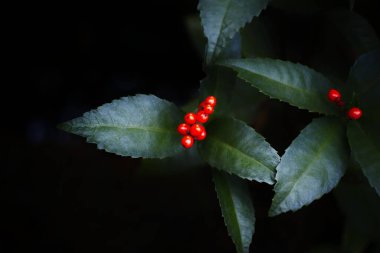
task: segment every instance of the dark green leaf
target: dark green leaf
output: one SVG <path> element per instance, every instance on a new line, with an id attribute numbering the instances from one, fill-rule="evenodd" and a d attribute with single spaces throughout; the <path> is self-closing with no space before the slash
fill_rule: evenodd
<path id="1" fill-rule="evenodd" d="M 199 54 L 199 55 L 203 57 L 204 55 L 205 43 L 206 45 L 207 40 L 204 36 L 201 23 L 200 17 L 197 15 L 192 15 L 194 16 L 190 16 L 186 17 L 185 22 L 186 27 L 191 41 L 195 48 Z"/>
<path id="2" fill-rule="evenodd" d="M 239 59 L 223 61 L 219 64 L 232 68 L 238 72 L 238 76 L 260 90 L 263 93 L 272 97 L 289 103 L 302 109 L 306 109 L 310 111 L 328 114 L 334 114 L 338 111 L 333 104 L 328 102 L 326 96 L 331 86 L 330 82 L 321 74 L 303 65 L 279 60 L 255 58 L 253 59 Z"/>
<path id="3" fill-rule="evenodd" d="M 277 8 L 281 10 L 293 13 L 312 14 L 320 11 L 321 9 L 322 8 L 318 5 L 316 0 L 272 0 L 270 4 L 275 8 Z"/>
<path id="4" fill-rule="evenodd" d="M 365 182 L 361 182 L 360 175 L 352 175 L 353 177 L 348 181 L 344 179 L 334 191 L 340 208 L 346 219 L 347 224 L 353 229 L 355 230 L 357 236 L 361 236 L 367 240 L 374 240 L 372 239 L 380 240 L 380 233 L 379 229 L 380 225 L 380 204 L 379 197 L 373 189 Z"/>
<path id="5" fill-rule="evenodd" d="M 218 66 L 213 66 L 212 68 L 208 68 L 206 79 L 202 80 L 200 90 L 199 102 L 203 101 L 208 96 L 212 95 L 216 97 L 218 102 L 215 108 L 215 111 L 212 117 L 219 116 L 228 116 L 230 115 L 236 118 L 246 121 L 252 120 L 257 106 L 263 99 L 263 95 L 256 90 L 255 88 L 245 84 L 243 80 L 236 78 L 236 74 L 232 71 Z"/>
<path id="6" fill-rule="evenodd" d="M 232 97 L 231 92 L 234 88 L 236 80 L 236 75 L 233 71 L 224 69 L 220 67 L 212 66 L 214 67 L 208 68 L 207 75 L 205 79 L 201 81 L 200 91 L 199 102 L 201 102 L 207 97 L 211 95 L 215 96 L 217 100 L 217 103 L 213 117 L 216 116 L 229 115 L 231 111 L 231 103 Z"/>
<path id="7" fill-rule="evenodd" d="M 208 40 L 206 55 L 206 62 L 210 63 L 215 60 L 221 51 L 227 44 L 230 39 L 247 23 L 251 21 L 254 16 L 258 16 L 263 9 L 267 6 L 268 0 L 241 0 L 237 1 L 233 0 L 200 0 L 199 5 L 200 15 L 202 22 L 205 35 Z"/>
<path id="8" fill-rule="evenodd" d="M 286 151 L 277 168 L 275 194 L 269 214 L 271 216 L 290 211 L 295 211 L 317 199 L 334 188 L 344 174 L 348 157 L 347 145 L 345 139 L 344 128 L 338 120 L 333 118 L 320 118 L 312 121 L 291 144 Z"/>
<path id="9" fill-rule="evenodd" d="M 237 252 L 242 253 L 248 253 L 254 231 L 255 221 L 255 217 L 254 208 L 250 196 L 248 187 L 245 181 L 237 177 L 221 171 L 214 170 L 213 178 L 222 213 L 228 232 L 232 239 L 236 247 Z"/>
<path id="10" fill-rule="evenodd" d="M 380 50 L 375 50 L 364 54 L 360 56 L 352 67 L 349 75 L 348 84 L 353 87 L 355 93 L 359 94 L 363 94 L 369 91 L 372 87 L 376 86 L 380 86 Z"/>
<path id="11" fill-rule="evenodd" d="M 347 134 L 348 134 L 349 143 L 351 147 L 352 153 L 355 159 L 360 165 L 365 175 L 368 179 L 371 186 L 375 188 L 378 194 L 380 195 L 380 135 L 375 133 L 371 133 L 369 129 L 365 129 L 362 125 L 357 122 L 350 122 L 348 126 Z M 374 131 L 380 131 L 378 129 Z"/>
<path id="12" fill-rule="evenodd" d="M 200 154 L 210 165 L 217 168 L 247 179 L 274 184 L 274 169 L 279 161 L 279 157 L 277 153 L 265 140 L 261 135 L 257 133 L 243 122 L 232 118 L 224 118 L 215 120 L 207 126 L 207 138 L 198 145 Z"/>
<path id="13" fill-rule="evenodd" d="M 177 125 L 181 122 L 182 114 L 174 104 L 151 95 L 138 95 L 131 97 L 125 97 L 99 107 L 95 110 L 85 113 L 83 116 L 64 123 L 59 127 L 64 130 L 87 138 L 87 142 L 96 143 L 99 149 L 103 149 L 109 152 L 124 156 L 151 158 L 161 158 L 173 155 L 181 151 L 180 138 L 176 131 Z"/>
<path id="14" fill-rule="evenodd" d="M 242 52 L 243 58 L 265 57 L 274 58 L 278 58 L 280 45 L 278 45 L 279 41 L 275 38 L 273 34 L 275 33 L 272 28 L 272 24 L 273 20 L 267 19 L 260 16 L 251 23 L 244 27 L 241 32 L 241 36 Z"/>
<path id="15" fill-rule="evenodd" d="M 329 26 L 336 29 L 335 30 L 340 36 L 340 46 L 348 45 L 348 47 L 350 54 L 354 53 L 354 55 L 358 56 L 362 54 L 373 50 L 380 47 L 380 41 L 377 36 L 375 31 L 365 18 L 351 11 L 335 11 L 330 13 L 327 17 L 327 21 Z"/>

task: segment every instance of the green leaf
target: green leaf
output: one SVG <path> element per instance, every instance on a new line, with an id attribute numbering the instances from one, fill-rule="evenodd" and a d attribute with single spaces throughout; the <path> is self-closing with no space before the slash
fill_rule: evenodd
<path id="1" fill-rule="evenodd" d="M 177 125 L 181 122 L 182 114 L 180 110 L 173 104 L 169 102 L 152 95 L 138 95 L 131 97 L 125 97 L 99 107 L 95 110 L 85 113 L 83 116 L 64 123 L 58 127 L 64 130 L 87 138 L 87 142 L 96 143 L 99 149 L 103 149 L 109 152 L 124 156 L 151 158 L 162 158 L 173 155 L 183 150 L 180 144 L 180 137 L 176 132 Z"/>
<path id="2" fill-rule="evenodd" d="M 202 22 L 204 33 L 208 40 L 206 55 L 206 63 L 210 63 L 217 58 L 222 49 L 226 46 L 229 40 L 247 23 L 251 21 L 253 17 L 258 16 L 263 9 L 267 6 L 269 0 L 200 0 L 198 8 L 200 11 L 200 15 Z"/>
<path id="3" fill-rule="evenodd" d="M 232 118 L 223 118 L 212 121 L 207 127 L 207 137 L 204 141 L 200 142 L 198 146 L 200 154 L 210 165 L 217 168 L 247 179 L 270 184 L 274 184 L 274 170 L 279 161 L 279 157 L 277 153 L 265 140 L 261 135 L 257 133 L 243 122 Z"/>
<path id="4" fill-rule="evenodd" d="M 360 165 L 371 186 L 375 188 L 378 194 L 380 195 L 380 135 L 376 135 L 363 127 L 362 125 L 357 122 L 349 122 L 347 132 L 352 153 L 355 159 Z M 379 129 L 375 130 L 379 132 Z"/>
<path id="5" fill-rule="evenodd" d="M 373 50 L 380 47 L 380 41 L 375 31 L 367 20 L 363 17 L 351 11 L 332 11 L 327 17 L 327 22 L 331 28 L 335 28 L 335 32 L 340 35 L 339 41 L 340 41 L 339 45 L 343 46 L 347 45 L 349 50 L 348 51 L 352 56 L 352 52 L 356 57 L 362 54 Z"/>
<path id="6" fill-rule="evenodd" d="M 380 50 L 375 50 L 364 54 L 359 57 L 351 68 L 349 76 L 348 81 L 349 86 L 352 86 L 355 92 L 360 95 L 364 94 L 369 91 L 372 87 L 376 86 L 380 86 Z"/>
<path id="7" fill-rule="evenodd" d="M 214 170 L 213 178 L 222 213 L 228 232 L 232 239 L 236 247 L 237 252 L 242 253 L 248 253 L 254 231 L 255 221 L 255 214 L 248 187 L 243 180 L 235 176 L 227 174 L 221 171 Z"/>
<path id="8" fill-rule="evenodd" d="M 290 145 L 281 159 L 281 161 L 277 168 L 276 178 L 277 182 L 274 189 L 275 193 L 269 215 L 272 216 L 289 211 L 295 211 L 317 199 L 334 188 L 344 174 L 348 157 L 347 145 L 345 138 L 344 128 L 338 120 L 333 118 L 321 118 L 313 120 Z"/>
<path id="9" fill-rule="evenodd" d="M 220 64 L 231 68 L 238 72 L 238 76 L 260 90 L 263 93 L 269 96 L 286 102 L 294 106 L 314 112 L 329 114 L 337 114 L 336 106 L 328 102 L 326 95 L 331 86 L 329 80 L 319 73 L 303 65 L 280 60 L 275 60 L 267 58 L 255 58 L 253 59 L 236 59 L 223 61 Z"/>

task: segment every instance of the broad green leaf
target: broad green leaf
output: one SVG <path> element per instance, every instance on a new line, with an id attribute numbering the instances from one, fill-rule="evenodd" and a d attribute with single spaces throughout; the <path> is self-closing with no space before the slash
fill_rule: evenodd
<path id="1" fill-rule="evenodd" d="M 366 129 L 358 122 L 349 122 L 347 132 L 352 153 L 355 159 L 360 165 L 371 186 L 375 188 L 378 194 L 380 195 L 380 135 L 378 134 L 372 133 Z M 379 132 L 379 129 L 375 130 Z"/>
<path id="2" fill-rule="evenodd" d="M 376 86 L 380 86 L 380 50 L 375 50 L 364 54 L 359 57 L 351 68 L 349 76 L 348 81 L 349 86 L 352 87 L 357 94 L 361 95 L 369 91 L 372 87 Z"/>
<path id="3" fill-rule="evenodd" d="M 180 137 L 177 133 L 176 128 L 181 121 L 182 114 L 178 108 L 173 104 L 169 102 L 152 95 L 137 95 L 132 97 L 125 97 L 99 107 L 95 110 L 85 113 L 83 116 L 64 123 L 58 127 L 64 130 L 87 138 L 88 142 L 97 144 L 98 148 L 113 153 L 124 156 L 151 158 L 162 158 L 176 154 L 182 150 L 180 143 Z"/>
<path id="4" fill-rule="evenodd" d="M 269 213 L 271 217 L 289 211 L 295 211 L 319 198 L 324 194 L 332 190 L 337 184 L 345 171 L 348 151 L 345 136 L 344 128 L 338 120 L 333 118 L 319 118 L 310 123 L 290 145 L 281 159 L 281 161 L 277 167 L 275 193 Z"/>
<path id="5" fill-rule="evenodd" d="M 269 0 L 200 0 L 198 8 L 200 11 L 200 15 L 202 22 L 204 33 L 208 40 L 206 54 L 206 63 L 210 63 L 217 58 L 222 49 L 226 46 L 229 40 L 247 23 L 251 21 L 253 17 L 258 16 L 263 9 L 267 6 Z"/>
<path id="6" fill-rule="evenodd" d="M 350 54 L 354 53 L 354 56 L 358 56 L 362 54 L 373 50 L 380 47 L 380 41 L 375 31 L 367 20 L 363 17 L 351 11 L 336 11 L 332 12 L 327 16 L 327 20 L 329 27 L 334 28 L 336 33 L 340 35 L 339 41 L 341 41 L 340 45 L 343 46 L 347 45 L 349 50 Z"/>
<path id="7" fill-rule="evenodd" d="M 227 60 L 220 63 L 221 65 L 229 67 L 237 71 L 239 77 L 248 82 L 265 94 L 269 96 L 286 102 L 294 106 L 314 112 L 329 114 L 333 114 L 337 113 L 336 107 L 326 99 L 326 95 L 331 86 L 329 80 L 319 73 L 303 65 L 280 60 L 267 59 L 263 58 L 255 58 L 253 59 L 239 59 Z"/>
<path id="8" fill-rule="evenodd" d="M 201 156 L 212 166 L 246 179 L 253 180 L 270 184 L 274 184 L 274 170 L 279 161 L 279 157 L 276 151 L 266 142 L 264 138 L 253 129 L 241 121 L 231 118 L 223 118 L 212 121 L 207 127 L 207 138 L 199 143 L 198 147 Z"/>
<path id="9" fill-rule="evenodd" d="M 242 253 L 248 253 L 254 231 L 255 221 L 255 214 L 248 187 L 245 181 L 237 177 L 218 170 L 214 170 L 213 175 L 213 179 L 215 184 L 215 188 L 221 209 L 228 232 L 232 239 L 236 247 L 237 252 Z"/>

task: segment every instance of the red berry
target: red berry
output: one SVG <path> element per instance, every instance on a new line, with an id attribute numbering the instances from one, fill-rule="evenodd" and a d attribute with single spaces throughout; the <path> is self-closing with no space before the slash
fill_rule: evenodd
<path id="1" fill-rule="evenodd" d="M 204 101 L 203 102 L 202 101 L 198 107 L 198 111 L 203 111 L 204 107 L 208 104 Z"/>
<path id="2" fill-rule="evenodd" d="M 205 131 L 205 129 L 202 125 L 198 124 L 193 124 L 195 125 L 192 125 L 190 129 L 190 133 L 193 137 L 197 137 L 198 136 L 204 131 Z"/>
<path id="3" fill-rule="evenodd" d="M 207 97 L 204 101 L 208 104 L 209 104 L 214 107 L 215 107 L 216 103 L 216 98 L 214 96 L 211 96 Z"/>
<path id="4" fill-rule="evenodd" d="M 187 124 L 183 123 L 179 125 L 177 129 L 178 132 L 182 135 L 187 135 L 190 129 L 190 126 Z"/>
<path id="5" fill-rule="evenodd" d="M 202 131 L 200 135 L 194 138 L 199 141 L 200 141 L 205 139 L 206 137 L 206 130 Z"/>
<path id="6" fill-rule="evenodd" d="M 209 117 L 209 115 L 203 111 L 200 111 L 198 112 L 196 117 L 198 122 L 203 123 L 207 122 Z"/>
<path id="7" fill-rule="evenodd" d="M 212 114 L 214 111 L 214 107 L 212 105 L 208 104 L 205 106 L 204 107 L 204 112 L 208 114 Z"/>
<path id="8" fill-rule="evenodd" d="M 181 141 L 181 143 L 184 148 L 188 148 L 192 147 L 192 146 L 194 142 L 194 140 L 192 136 L 187 135 L 183 137 Z"/>
<path id="9" fill-rule="evenodd" d="M 353 120 L 357 120 L 357 119 L 361 118 L 362 114 L 362 113 L 361 109 L 360 109 L 356 107 L 352 107 L 347 113 L 348 117 Z"/>
<path id="10" fill-rule="evenodd" d="M 187 113 L 184 118 L 184 119 L 187 124 L 191 125 L 195 123 L 196 123 L 196 114 L 192 113 Z"/>
<path id="11" fill-rule="evenodd" d="M 341 99 L 341 95 L 339 91 L 335 89 L 330 89 L 328 93 L 328 99 L 332 102 L 339 102 Z"/>

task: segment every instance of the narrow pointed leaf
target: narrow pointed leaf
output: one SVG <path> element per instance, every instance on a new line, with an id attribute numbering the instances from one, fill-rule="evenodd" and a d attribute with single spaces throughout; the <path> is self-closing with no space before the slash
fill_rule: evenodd
<path id="1" fill-rule="evenodd" d="M 299 108 L 308 110 L 312 112 L 317 112 L 327 114 L 337 114 L 337 109 L 333 104 L 328 102 L 326 95 L 331 86 L 329 80 L 319 73 L 303 65 L 280 60 L 275 60 L 267 58 L 256 58 L 252 59 L 241 59 L 227 60 L 220 63 L 220 64 L 231 68 L 237 71 L 239 77 L 246 81 L 258 89 L 263 93 L 273 98 L 279 99 Z"/>
<path id="2" fill-rule="evenodd" d="M 277 167 L 275 193 L 269 215 L 272 216 L 289 211 L 295 211 L 317 199 L 334 188 L 344 174 L 348 157 L 348 150 L 346 141 L 344 128 L 338 120 L 333 118 L 319 118 L 310 123 L 290 145 L 281 159 L 280 163 Z"/>
<path id="3" fill-rule="evenodd" d="M 213 175 L 213 180 L 221 209 L 228 232 L 232 239 L 236 247 L 237 252 L 242 253 L 248 253 L 254 231 L 255 221 L 255 216 L 254 209 L 249 192 L 249 189 L 245 181 L 237 177 L 218 170 L 214 170 Z"/>
<path id="4" fill-rule="evenodd" d="M 208 40 L 206 55 L 206 62 L 210 63 L 218 57 L 223 47 L 225 47 L 230 39 L 247 23 L 251 21 L 253 17 L 258 16 L 263 9 L 267 6 L 269 0 L 200 0 L 199 5 L 200 15 L 202 22 L 204 33 Z"/>
<path id="5" fill-rule="evenodd" d="M 217 168 L 247 179 L 270 184 L 274 184 L 274 170 L 279 161 L 279 157 L 277 153 L 265 140 L 265 139 L 252 128 L 248 126 L 243 122 L 232 118 L 225 118 L 215 120 L 207 126 L 207 135 L 206 139 L 200 142 L 198 146 L 200 154 L 210 165 Z"/>
<path id="6" fill-rule="evenodd" d="M 124 156 L 151 158 L 161 158 L 173 155 L 181 151 L 180 138 L 176 131 L 176 127 L 181 121 L 182 114 L 178 108 L 173 104 L 152 95 L 138 95 L 131 97 L 125 97 L 99 107 L 95 110 L 86 113 L 81 117 L 71 120 L 60 125 L 59 127 L 64 130 L 87 138 L 87 142 L 96 143 L 99 149 L 103 149 L 109 152 Z"/>
<path id="7" fill-rule="evenodd" d="M 356 122 L 350 122 L 348 126 L 347 132 L 350 146 L 353 155 L 355 159 L 360 165 L 371 186 L 375 188 L 376 192 L 380 195 L 380 135 L 373 133 L 368 129 L 364 128 L 360 123 Z M 375 130 L 379 132 L 379 129 Z"/>

